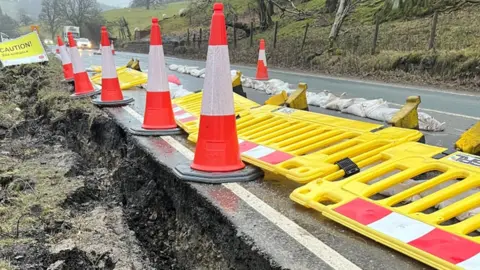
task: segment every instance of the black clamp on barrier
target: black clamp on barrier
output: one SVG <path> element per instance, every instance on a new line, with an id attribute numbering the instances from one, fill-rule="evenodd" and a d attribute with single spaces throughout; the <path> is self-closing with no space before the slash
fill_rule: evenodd
<path id="1" fill-rule="evenodd" d="M 348 177 L 356 174 L 360 172 L 360 168 L 358 167 L 356 163 L 354 163 L 351 159 L 347 157 L 335 163 L 335 165 L 338 165 L 345 173 L 344 177 Z"/>

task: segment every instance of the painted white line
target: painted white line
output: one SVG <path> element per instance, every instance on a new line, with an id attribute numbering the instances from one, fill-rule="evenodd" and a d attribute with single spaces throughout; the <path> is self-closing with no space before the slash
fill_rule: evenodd
<path id="1" fill-rule="evenodd" d="M 432 112 L 442 114 L 458 117 L 461 117 L 476 120 L 480 120 L 480 117 L 476 117 L 467 115 L 453 113 L 441 111 L 430 109 L 425 108 L 421 108 L 418 110 L 423 111 Z M 389 102 L 387 103 L 393 105 L 394 105 L 402 107 L 404 105 L 395 103 Z"/>
<path id="2" fill-rule="evenodd" d="M 342 270 L 346 269 L 351 270 L 360 270 L 360 268 L 324 243 L 294 222 L 283 215 L 267 204 L 250 192 L 238 184 L 234 183 L 222 184 L 255 210 L 290 236 L 320 259 L 329 265 L 334 269 Z M 182 154 L 189 160 L 193 160 L 194 154 L 192 151 L 170 136 L 162 136 L 161 138 Z M 124 110 L 140 121 L 143 121 L 143 117 L 133 109 L 125 105 Z"/>

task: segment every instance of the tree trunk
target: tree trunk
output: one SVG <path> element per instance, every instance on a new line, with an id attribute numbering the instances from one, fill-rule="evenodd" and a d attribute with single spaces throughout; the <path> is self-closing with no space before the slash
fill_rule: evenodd
<path id="1" fill-rule="evenodd" d="M 274 6 L 272 1 L 270 0 L 268 0 L 268 12 L 269 16 L 273 16 L 274 14 Z"/>
<path id="2" fill-rule="evenodd" d="M 250 26 L 244 23 L 238 22 L 233 22 L 235 23 L 229 22 L 227 20 L 226 24 L 227 26 L 237 28 L 235 29 L 240 29 L 246 33 L 246 34 L 248 38 L 251 34 L 251 31 Z"/>
<path id="3" fill-rule="evenodd" d="M 149 10 L 150 8 L 150 0 L 146 0 L 146 9 Z"/>
<path id="4" fill-rule="evenodd" d="M 334 13 L 337 7 L 338 1 L 339 0 L 326 0 L 325 7 L 328 13 Z"/>
<path id="5" fill-rule="evenodd" d="M 337 38 L 344 20 L 349 13 L 350 12 L 351 4 L 350 0 L 340 0 L 340 1 L 336 14 L 334 22 L 332 26 L 331 31 L 329 36 L 330 42 L 330 49 Z"/>
<path id="6" fill-rule="evenodd" d="M 273 24 L 273 22 L 269 13 L 268 14 L 267 6 L 265 3 L 266 0 L 257 0 L 259 13 L 259 17 L 260 25 L 261 29 L 266 30 L 269 26 Z"/>

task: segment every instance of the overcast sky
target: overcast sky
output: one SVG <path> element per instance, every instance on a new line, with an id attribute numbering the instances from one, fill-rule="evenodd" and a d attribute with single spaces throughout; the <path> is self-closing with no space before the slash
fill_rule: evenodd
<path id="1" fill-rule="evenodd" d="M 97 0 L 98 2 L 112 6 L 120 7 L 124 7 L 128 6 L 131 1 L 132 0 Z"/>

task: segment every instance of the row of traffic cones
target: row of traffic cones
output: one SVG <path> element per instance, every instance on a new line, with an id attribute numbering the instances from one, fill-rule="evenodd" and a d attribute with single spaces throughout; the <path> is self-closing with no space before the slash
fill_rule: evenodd
<path id="1" fill-rule="evenodd" d="M 204 82 L 198 139 L 193 163 L 178 165 L 174 171 L 177 176 L 184 180 L 211 183 L 247 181 L 256 179 L 261 175 L 261 171 L 249 165 L 247 166 L 241 161 L 236 124 L 227 37 L 223 4 L 215 3 L 212 19 L 206 69 L 206 76 Z M 146 103 L 143 122 L 141 127 L 130 129 L 134 135 L 167 135 L 181 133 L 176 124 L 170 94 L 161 34 L 158 18 L 152 19 Z M 96 105 L 105 100 L 112 100 L 129 103 L 121 94 L 115 67 L 106 29 L 102 27 L 102 93 L 101 98 L 93 101 Z M 69 40 L 71 48 L 70 52 L 72 57 L 74 78 L 76 86 L 75 95 L 93 93 L 93 88 L 80 60 L 73 37 Z M 264 42 L 262 42 L 258 64 L 259 68 L 257 75 L 259 79 L 268 79 Z M 68 61 L 64 61 L 64 72 L 68 70 Z M 77 79 L 79 84 L 79 89 L 77 89 Z"/>

